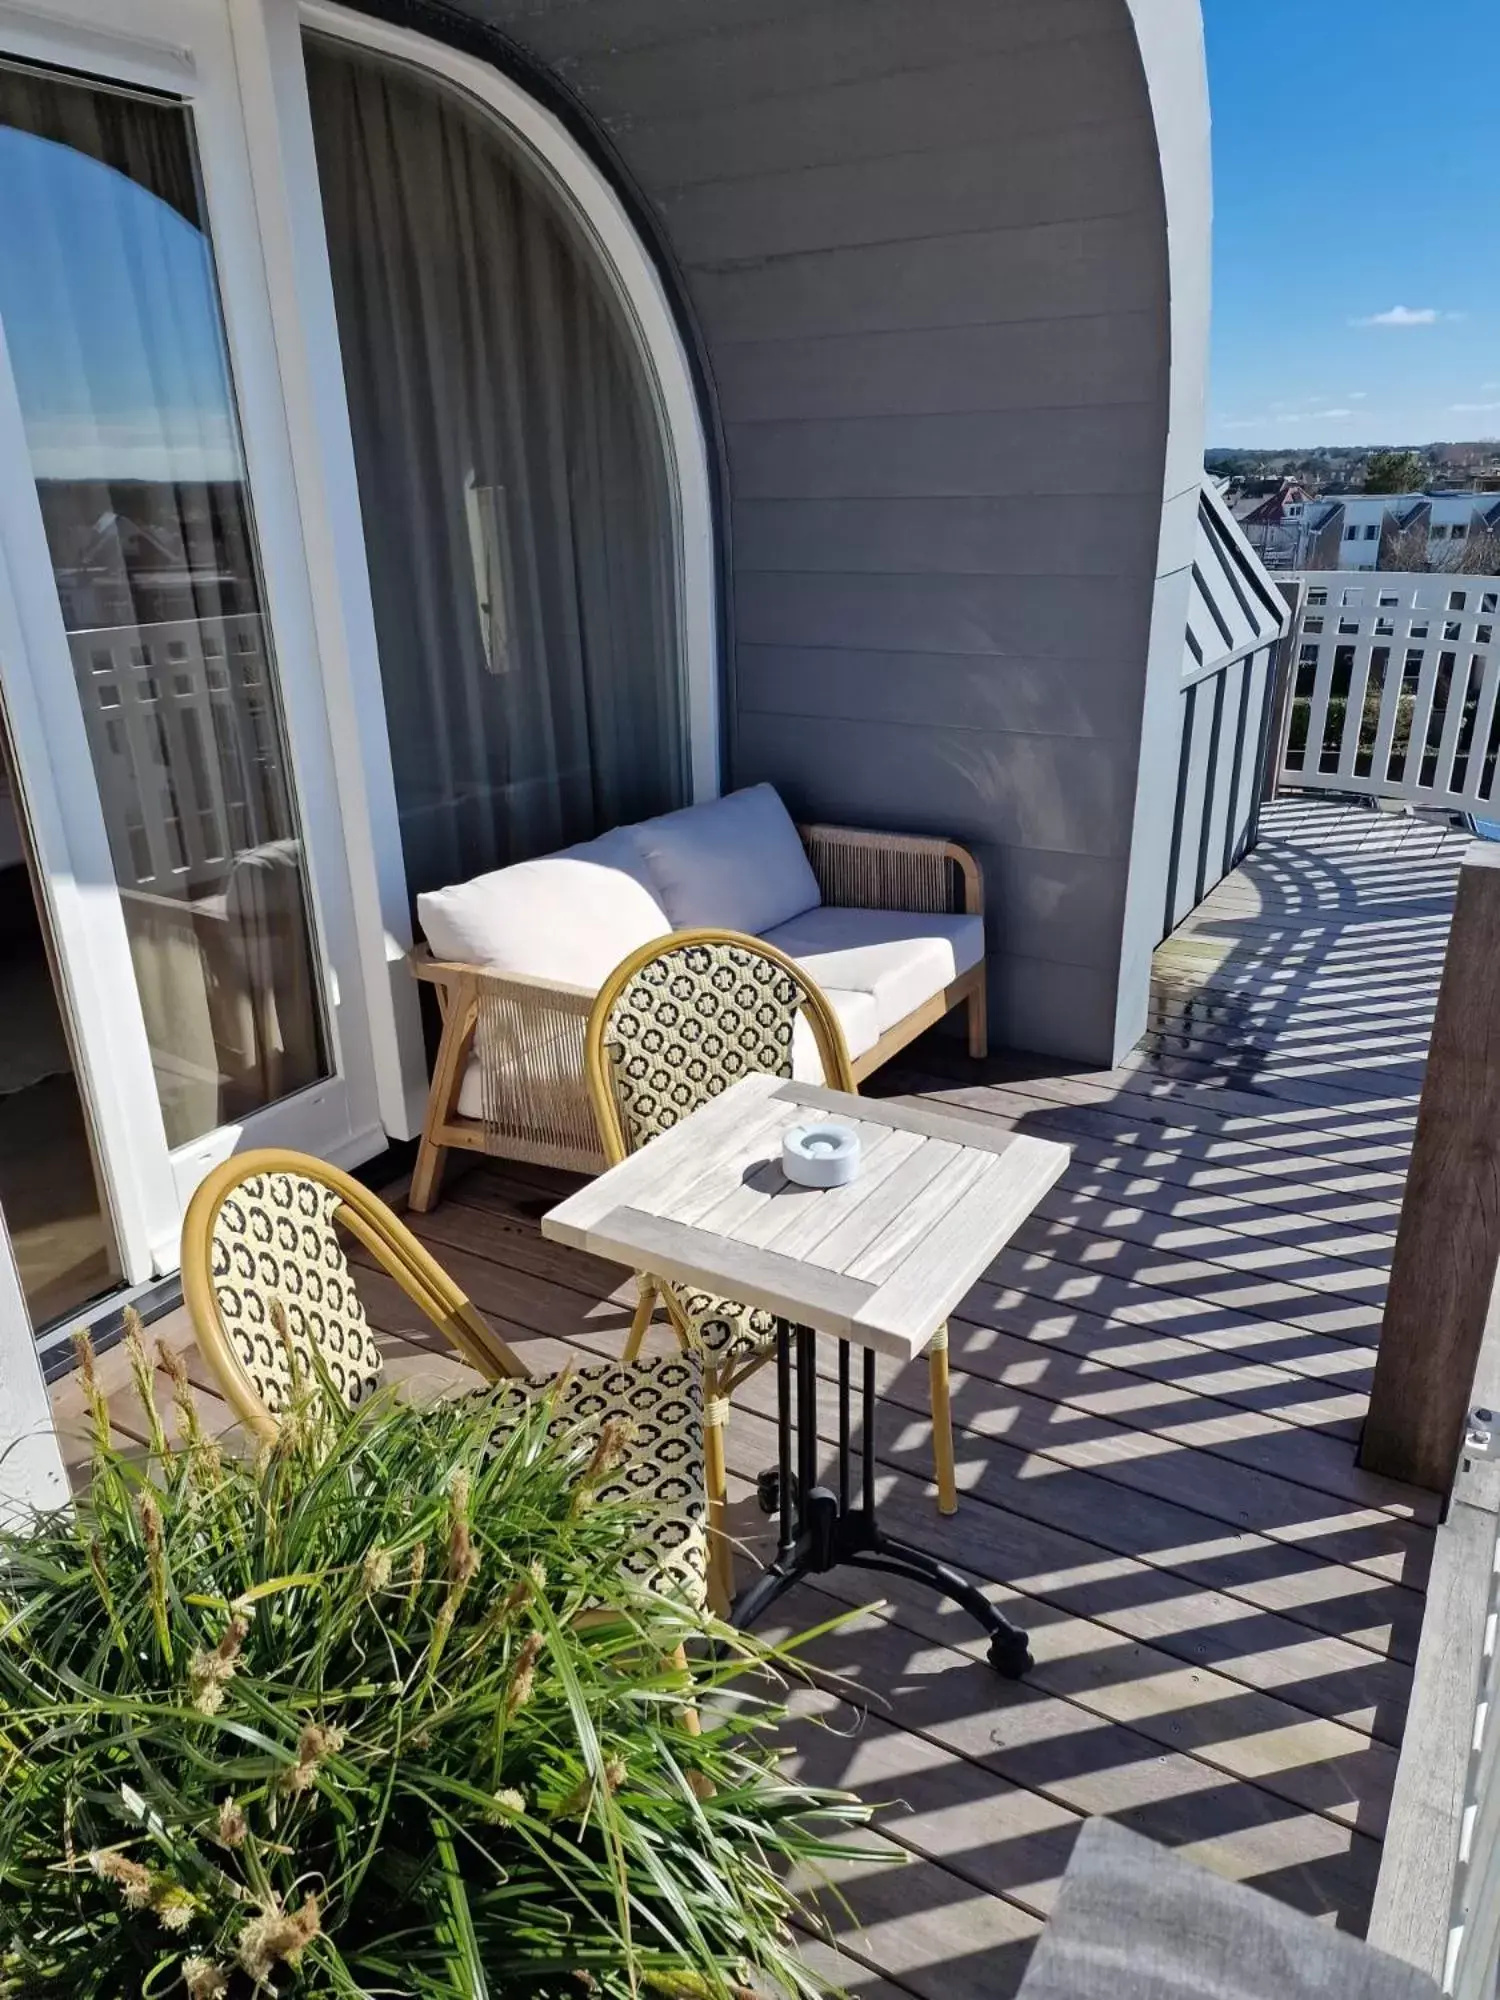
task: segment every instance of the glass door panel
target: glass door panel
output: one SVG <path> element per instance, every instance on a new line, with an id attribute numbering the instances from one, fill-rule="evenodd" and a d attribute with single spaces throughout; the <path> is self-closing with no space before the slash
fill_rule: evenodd
<path id="1" fill-rule="evenodd" d="M 168 1145 L 181 1146 L 331 1076 L 329 1041 L 310 925 L 310 895 L 243 452 L 189 110 L 145 93 L 0 62 L 0 312 L 122 907 Z"/>
<path id="2" fill-rule="evenodd" d="M 55 972 L 55 961 L 7 733 L 0 723 L 0 1204 L 33 1330 L 40 1331 L 118 1288 L 124 1276 L 97 1164 L 92 1126 L 77 1076 Z"/>

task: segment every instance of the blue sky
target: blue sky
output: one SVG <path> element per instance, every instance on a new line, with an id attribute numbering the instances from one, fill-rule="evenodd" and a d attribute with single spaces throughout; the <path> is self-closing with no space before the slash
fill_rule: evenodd
<path id="1" fill-rule="evenodd" d="M 1215 222 L 1214 329 L 1207 439 L 1217 446 L 1424 442 L 1500 436 L 1500 0 L 1204 0 L 1214 127 Z"/>
<path id="2" fill-rule="evenodd" d="M 0 311 L 37 476 L 154 479 L 235 478 L 241 468 L 210 252 L 203 233 L 159 197 L 91 157 L 16 128 L 0 128 L 0 183 L 8 196 L 0 206 Z"/>

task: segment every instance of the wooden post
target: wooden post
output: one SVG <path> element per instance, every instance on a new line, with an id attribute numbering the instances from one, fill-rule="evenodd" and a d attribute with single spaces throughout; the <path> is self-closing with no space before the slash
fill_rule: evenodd
<path id="1" fill-rule="evenodd" d="M 1500 1252 L 1500 847 L 1476 841 L 1464 857 L 1459 881 L 1398 1231 L 1369 1409 L 1360 1443 L 1361 1466 L 1445 1494 L 1451 1487 L 1474 1394 L 1475 1374 Z"/>
<path id="2" fill-rule="evenodd" d="M 1302 581 L 1276 577 L 1272 579 L 1278 592 L 1288 605 L 1291 621 L 1278 644 L 1272 664 L 1272 680 L 1267 699 L 1267 720 L 1258 804 L 1274 800 L 1278 794 L 1290 723 L 1291 699 L 1297 671 L 1296 660 L 1307 587 Z"/>

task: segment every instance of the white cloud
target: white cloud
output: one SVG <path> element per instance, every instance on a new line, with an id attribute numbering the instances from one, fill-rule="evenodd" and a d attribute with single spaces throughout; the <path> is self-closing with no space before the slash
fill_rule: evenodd
<path id="1" fill-rule="evenodd" d="M 1360 391 L 1358 392 L 1349 392 L 1349 400 L 1354 401 L 1367 400 L 1368 392 Z"/>
<path id="2" fill-rule="evenodd" d="M 1457 413 L 1486 413 L 1500 410 L 1500 399 L 1491 401 L 1459 402 L 1449 405 L 1450 411 Z"/>
<path id="3" fill-rule="evenodd" d="M 1403 305 L 1395 305 L 1389 310 L 1350 321 L 1353 325 L 1392 327 L 1409 327 L 1435 324 L 1442 316 L 1436 308 L 1410 308 Z"/>

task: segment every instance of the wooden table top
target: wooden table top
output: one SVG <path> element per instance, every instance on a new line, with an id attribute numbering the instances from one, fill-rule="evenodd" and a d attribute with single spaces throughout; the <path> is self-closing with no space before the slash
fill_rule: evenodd
<path id="1" fill-rule="evenodd" d="M 986 1129 L 981 1122 L 757 1074 L 742 1081 L 556 1207 L 542 1221 L 544 1235 L 595 1255 L 768 1310 L 782 1317 L 905 1359 L 918 1353 L 1069 1164 L 1067 1146 Z M 818 1190 L 792 1184 L 780 1171 L 781 1136 L 791 1125 L 831 1117 L 858 1128 L 862 1150 L 860 1175 L 845 1188 Z"/>

